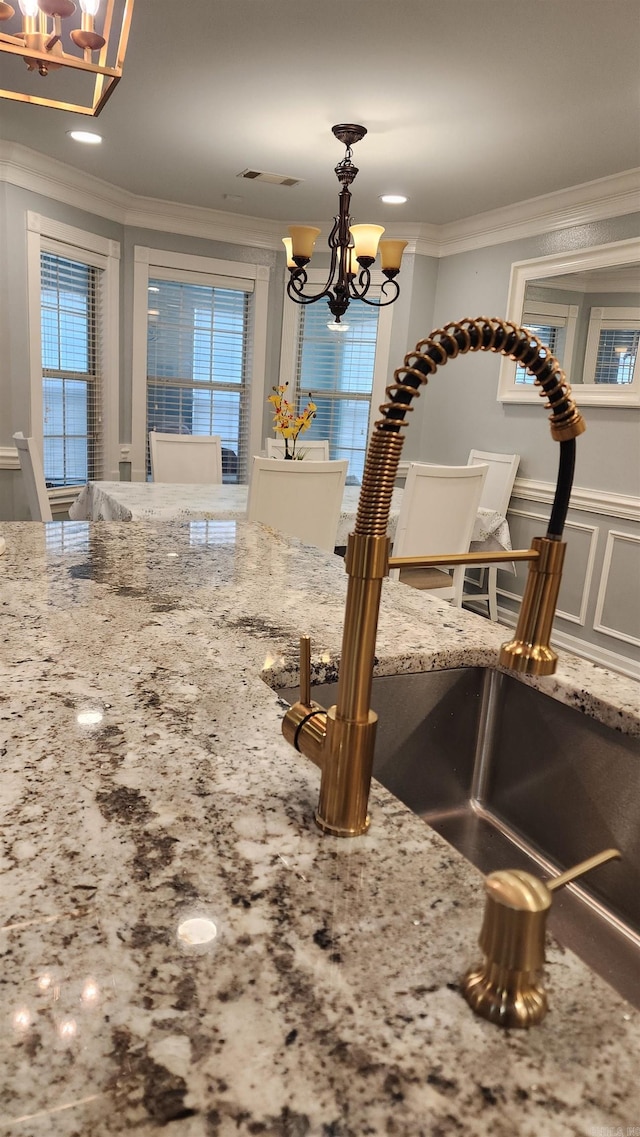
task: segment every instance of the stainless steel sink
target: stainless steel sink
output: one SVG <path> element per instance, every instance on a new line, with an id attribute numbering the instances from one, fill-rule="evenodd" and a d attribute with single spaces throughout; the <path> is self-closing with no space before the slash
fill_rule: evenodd
<path id="1" fill-rule="evenodd" d="M 589 876 L 556 892 L 549 924 L 555 936 L 626 997 L 640 1008 L 640 739 L 627 737 L 513 678 L 488 670 L 473 668 L 374 678 L 371 702 L 379 717 L 374 776 L 484 873 L 507 867 L 525 868 L 546 878 L 605 848 L 619 847 L 623 859 L 600 867 Z M 312 697 L 327 707 L 335 704 L 337 684 L 314 686 Z M 278 692 L 287 701 L 296 701 L 297 690 Z"/>

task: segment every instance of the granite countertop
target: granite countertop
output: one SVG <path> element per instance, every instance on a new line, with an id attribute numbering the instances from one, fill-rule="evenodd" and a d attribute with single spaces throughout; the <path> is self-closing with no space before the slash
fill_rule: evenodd
<path id="1" fill-rule="evenodd" d="M 109 1135 L 336 1137 L 389 1134 L 405 1137 L 560 1137 L 634 1131 L 640 1124 L 640 1015 L 570 953 L 552 942 L 546 966 L 551 1013 L 535 1030 L 506 1032 L 474 1016 L 458 992 L 459 976 L 478 956 L 477 939 L 483 907 L 481 875 L 383 788 L 372 786 L 370 834 L 348 842 L 320 835 L 313 823 L 319 772 L 289 748 L 280 735 L 281 704 L 260 675 L 283 687 L 296 680 L 298 634 L 310 632 L 319 678 L 336 671 L 346 580 L 340 560 L 242 522 L 197 522 L 186 524 L 0 524 L 7 548 L 0 560 L 0 754 L 2 759 L 0 1137 L 103 1137 Z M 505 629 L 386 581 L 378 641 L 379 673 L 494 663 Z M 626 733 L 638 732 L 637 683 L 565 655 L 557 676 L 536 684 Z"/>

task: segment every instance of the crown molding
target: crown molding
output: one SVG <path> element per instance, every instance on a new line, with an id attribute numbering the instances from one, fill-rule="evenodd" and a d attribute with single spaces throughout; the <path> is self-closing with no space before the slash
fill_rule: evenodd
<path id="1" fill-rule="evenodd" d="M 0 139 L 0 180 L 115 222 L 123 223 L 127 198 L 132 196 L 126 191 L 15 142 L 8 142 Z"/>
<path id="2" fill-rule="evenodd" d="M 429 223 L 412 223 L 404 224 L 397 222 L 387 223 L 385 230 L 385 237 L 408 240 L 407 254 L 415 253 L 419 255 L 437 258 L 440 256 L 441 243 L 440 236 L 441 226 Z"/>
<path id="3" fill-rule="evenodd" d="M 440 257 L 581 225 L 640 211 L 640 167 L 537 197 L 440 226 Z"/>
<path id="4" fill-rule="evenodd" d="M 282 226 L 279 222 L 162 200 L 139 196 L 17 143 L 0 139 L 0 181 L 37 193 L 123 225 L 279 251 Z M 420 256 L 442 257 L 640 211 L 640 169 L 635 169 L 530 199 L 443 225 L 393 222 L 387 227 L 390 235 L 408 239 Z"/>
<path id="5" fill-rule="evenodd" d="M 273 250 L 279 248 L 282 226 L 277 222 L 198 207 L 138 196 L 19 144 L 0 140 L 0 180 L 126 226 L 179 234 Z"/>
<path id="6" fill-rule="evenodd" d="M 157 199 L 138 197 L 132 197 L 124 212 L 123 222 L 126 226 L 167 232 L 259 248 L 273 250 L 281 250 L 282 223 L 270 220 L 218 211 L 202 207 L 190 206 Z"/>

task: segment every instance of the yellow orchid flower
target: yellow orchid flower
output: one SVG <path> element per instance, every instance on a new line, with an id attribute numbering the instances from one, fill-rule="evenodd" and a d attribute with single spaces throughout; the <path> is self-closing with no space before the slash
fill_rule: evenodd
<path id="1" fill-rule="evenodd" d="M 288 383 L 272 387 L 273 394 L 269 396 L 267 400 L 274 407 L 273 416 L 274 432 L 282 437 L 285 442 L 285 456 L 291 458 L 295 457 L 296 442 L 299 435 L 309 429 L 317 411 L 317 406 L 311 399 L 311 394 L 309 394 L 309 402 L 303 410 L 296 414 L 294 405 L 286 399 Z M 289 448 L 289 440 L 292 444 Z"/>

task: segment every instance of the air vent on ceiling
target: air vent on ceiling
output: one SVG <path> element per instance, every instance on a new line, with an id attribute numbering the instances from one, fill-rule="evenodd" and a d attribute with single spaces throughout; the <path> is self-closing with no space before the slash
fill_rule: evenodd
<path id="1" fill-rule="evenodd" d="M 250 169 L 245 169 L 236 176 L 251 180 L 257 180 L 271 184 L 292 187 L 298 185 L 303 180 L 288 176 Z"/>

